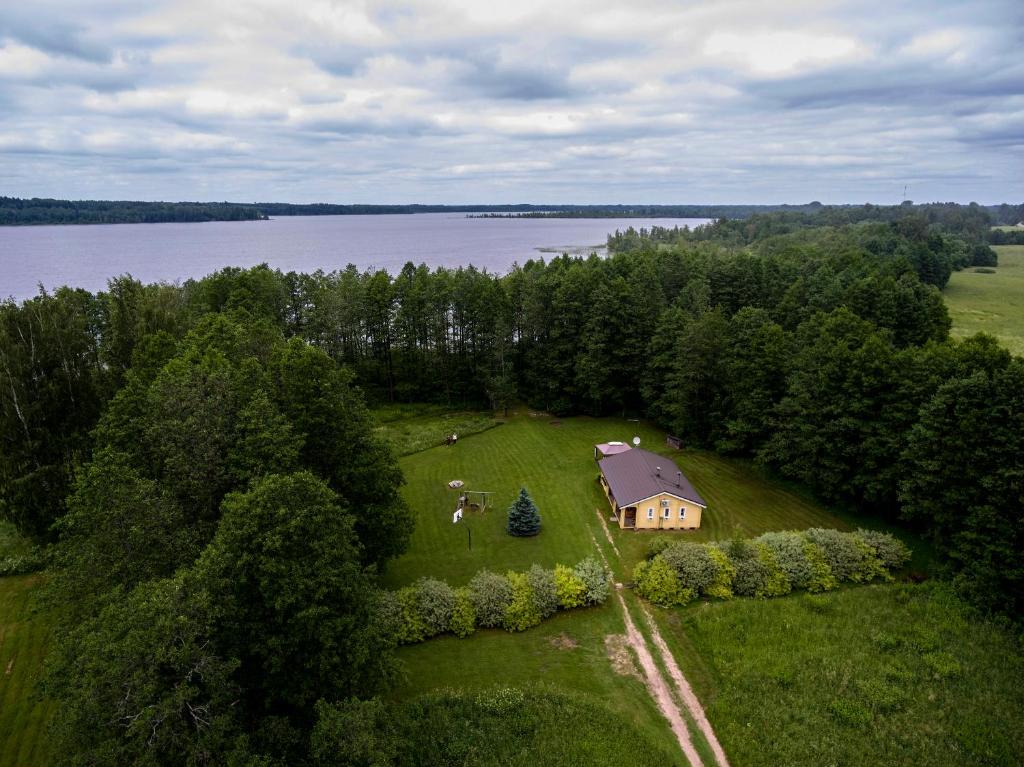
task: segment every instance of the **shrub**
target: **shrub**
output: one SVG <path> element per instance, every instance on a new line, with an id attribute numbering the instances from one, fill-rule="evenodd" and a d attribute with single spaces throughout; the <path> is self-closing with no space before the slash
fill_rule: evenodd
<path id="1" fill-rule="evenodd" d="M 650 540 L 647 546 L 646 557 L 648 560 L 652 559 L 669 547 L 678 544 L 670 538 L 662 535 L 654 537 Z"/>
<path id="2" fill-rule="evenodd" d="M 808 540 L 817 545 L 821 550 L 833 576 L 839 581 L 859 581 L 863 578 L 862 574 L 864 550 L 858 546 L 855 537 L 834 529 L 812 528 L 807 530 L 805 534 Z"/>
<path id="3" fill-rule="evenodd" d="M 455 604 L 455 595 L 453 589 L 445 582 L 431 578 L 421 578 L 416 585 L 419 616 L 425 627 L 427 637 L 435 636 L 450 630 Z"/>
<path id="4" fill-rule="evenodd" d="M 374 608 L 374 618 L 381 627 L 384 634 L 390 636 L 398 637 L 401 632 L 404 620 L 403 613 L 403 607 L 397 592 L 385 590 L 377 592 Z"/>
<path id="5" fill-rule="evenodd" d="M 639 595 L 655 604 L 665 607 L 672 607 L 685 605 L 695 597 L 695 591 L 682 587 L 676 571 L 659 555 L 652 560 L 639 562 L 634 571 L 634 579 Z"/>
<path id="6" fill-rule="evenodd" d="M 529 584 L 533 591 L 534 604 L 541 619 L 545 619 L 556 613 L 560 605 L 555 578 L 553 571 L 534 564 L 528 572 Z"/>
<path id="7" fill-rule="evenodd" d="M 455 589 L 454 594 L 455 599 L 450 628 L 451 632 L 458 637 L 463 638 L 473 633 L 476 627 L 476 614 L 469 589 L 464 587 Z"/>
<path id="8" fill-rule="evenodd" d="M 556 586 L 556 593 L 560 604 L 563 609 L 571 609 L 583 606 L 586 602 L 587 585 L 572 569 L 560 564 L 555 566 L 554 575 Z"/>
<path id="9" fill-rule="evenodd" d="M 713 546 L 707 546 L 707 551 L 715 566 L 715 578 L 705 592 L 707 596 L 723 599 L 729 599 L 733 597 L 733 586 L 736 570 L 725 553 L 720 548 Z"/>
<path id="10" fill-rule="evenodd" d="M 529 581 L 529 576 L 524 573 L 509 572 L 506 576 L 511 587 L 511 600 L 505 611 L 503 626 L 510 631 L 522 631 L 540 623 L 541 617 L 535 603 L 534 594 Z"/>
<path id="11" fill-rule="evenodd" d="M 43 569 L 45 565 L 45 558 L 41 551 L 35 549 L 25 554 L 8 556 L 0 559 L 0 576 L 24 575 L 39 571 Z"/>
<path id="12" fill-rule="evenodd" d="M 820 547 L 809 541 L 805 541 L 804 552 L 810 566 L 811 576 L 806 589 L 812 593 L 817 593 L 832 590 L 838 587 L 838 581 L 832 573 L 831 569 Z"/>
<path id="13" fill-rule="evenodd" d="M 903 542 L 891 534 L 873 530 L 859 529 L 855 535 L 871 548 L 884 567 L 890 570 L 896 570 L 900 568 L 910 560 L 910 550 Z"/>
<path id="14" fill-rule="evenodd" d="M 488 628 L 503 626 L 506 611 L 512 599 L 512 587 L 507 578 L 484 569 L 477 573 L 470 582 L 469 588 L 478 626 Z"/>
<path id="15" fill-rule="evenodd" d="M 797 589 L 807 589 L 812 579 L 812 569 L 805 550 L 805 540 L 799 533 L 787 531 L 785 532 L 771 532 L 761 535 L 756 541 L 766 546 L 772 553 L 778 565 L 785 574 L 792 588 Z"/>
<path id="16" fill-rule="evenodd" d="M 396 636 L 399 643 L 404 644 L 409 644 L 423 641 L 427 635 L 427 628 L 419 612 L 418 588 L 414 586 L 409 586 L 397 590 L 397 597 L 401 610 L 401 620 Z"/>
<path id="17" fill-rule="evenodd" d="M 926 653 L 922 655 L 922 659 L 927 667 L 931 670 L 936 677 L 940 679 L 957 676 L 961 673 L 961 666 L 957 660 L 949 653 L 940 651 Z"/>
<path id="18" fill-rule="evenodd" d="M 764 543 L 754 543 L 758 559 L 765 573 L 764 587 L 755 596 L 766 597 L 772 597 L 785 595 L 791 591 L 791 586 L 786 574 L 779 565 L 772 551 Z"/>
<path id="19" fill-rule="evenodd" d="M 590 605 L 603 604 L 608 597 L 609 589 L 608 571 L 593 557 L 587 557 L 579 562 L 574 569 L 575 573 L 585 585 L 585 603 Z"/>
<path id="20" fill-rule="evenodd" d="M 696 594 L 704 594 L 714 581 L 717 569 L 714 561 L 709 554 L 708 547 L 698 543 L 688 542 L 680 542 L 665 548 L 659 556 L 676 572 L 682 587 L 692 590 Z"/>
<path id="21" fill-rule="evenodd" d="M 764 593 L 768 577 L 768 573 L 758 557 L 758 551 L 754 545 L 744 539 L 734 539 L 723 546 L 723 550 L 735 569 L 735 573 L 733 581 L 733 590 L 736 595 L 745 596 L 758 596 Z"/>

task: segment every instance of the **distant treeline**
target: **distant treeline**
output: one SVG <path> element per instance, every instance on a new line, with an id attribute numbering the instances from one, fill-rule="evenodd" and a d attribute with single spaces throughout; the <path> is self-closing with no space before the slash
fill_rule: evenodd
<path id="1" fill-rule="evenodd" d="M 964 225 L 956 220 L 963 219 L 979 234 L 994 225 L 1014 224 L 1024 219 L 1024 205 L 980 206 L 976 204 L 936 203 L 916 206 L 909 201 L 899 206 L 855 205 L 826 206 L 817 201 L 798 205 L 626 205 L 550 205 L 534 204 L 476 205 L 442 205 L 304 204 L 274 203 L 95 201 L 75 201 L 33 198 L 0 197 L 0 225 L 138 223 L 261 220 L 271 216 L 362 215 L 437 213 L 469 214 L 473 217 L 516 218 L 698 218 L 744 220 L 781 213 L 791 218 L 785 219 L 769 218 L 776 225 L 787 220 L 789 228 L 799 225 L 840 225 L 867 220 L 896 220 L 912 212 L 922 215 L 929 221 L 960 231 Z M 757 230 L 744 238 L 747 242 L 764 232 Z"/>
<path id="2" fill-rule="evenodd" d="M 110 201 L 74 201 L 53 199 L 0 197 L 0 225 L 107 224 L 260 220 L 267 217 L 253 206 L 229 203 Z"/>

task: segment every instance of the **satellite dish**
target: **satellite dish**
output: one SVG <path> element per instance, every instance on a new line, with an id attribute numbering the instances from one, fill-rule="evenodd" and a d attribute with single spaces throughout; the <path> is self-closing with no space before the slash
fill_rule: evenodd
<path id="1" fill-rule="evenodd" d="M 635 446 L 639 446 L 641 441 L 639 437 L 635 436 L 632 441 L 633 445 Z"/>

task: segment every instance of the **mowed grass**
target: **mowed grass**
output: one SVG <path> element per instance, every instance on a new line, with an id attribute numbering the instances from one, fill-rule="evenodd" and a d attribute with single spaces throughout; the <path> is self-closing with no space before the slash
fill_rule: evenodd
<path id="1" fill-rule="evenodd" d="M 621 729 L 627 739 L 632 726 L 662 745 L 673 759 L 659 764 L 683 764 L 682 758 L 668 725 L 637 676 L 631 675 L 633 661 L 616 669 L 609 657 L 605 637 L 623 635 L 625 628 L 613 600 L 600 607 L 561 613 L 528 631 L 515 634 L 499 630 L 483 630 L 465 639 L 443 637 L 399 649 L 399 657 L 406 665 L 406 680 L 392 696 L 402 701 L 436 689 L 449 688 L 468 691 L 484 690 L 496 686 L 524 687 L 542 683 L 564 690 L 582 693 L 605 705 L 615 714 L 605 723 L 610 732 Z"/>
<path id="2" fill-rule="evenodd" d="M 49 750 L 45 730 L 56 705 L 39 697 L 36 686 L 48 645 L 51 623 L 45 615 L 34 611 L 35 596 L 38 592 L 40 576 L 14 576 L 0 578 L 0 767 L 26 767 L 48 763 Z"/>
<path id="3" fill-rule="evenodd" d="M 733 764 L 751 767 L 782 765 L 914 765 L 920 767 L 955 765 L 1018 765 L 1024 763 L 1024 659 L 1018 639 L 993 624 L 963 611 L 962 606 L 929 585 L 898 584 L 855 587 L 824 595 L 802 595 L 770 600 L 737 599 L 731 602 L 699 603 L 677 611 L 658 611 L 663 631 L 701 698 L 720 739 Z"/>
<path id="4" fill-rule="evenodd" d="M 994 273 L 983 273 L 968 269 L 953 274 L 943 294 L 953 324 L 951 332 L 954 337 L 966 337 L 981 331 L 996 336 L 1013 354 L 1024 355 L 1024 245 L 995 246 L 999 264 Z"/>
<path id="5" fill-rule="evenodd" d="M 846 523 L 817 504 L 760 475 L 751 465 L 699 450 L 676 451 L 666 446 L 664 433 L 647 424 L 616 419 L 556 418 L 519 412 L 497 428 L 461 440 L 456 446 L 431 448 L 400 460 L 407 482 L 402 492 L 415 517 L 416 525 L 408 552 L 388 567 L 384 582 L 391 587 L 408 584 L 423 576 L 439 577 L 456 586 L 466 583 L 480 569 L 523 571 L 535 562 L 549 568 L 558 563 L 572 564 L 594 552 L 593 539 L 605 536 L 597 514 L 609 517 L 608 504 L 596 481 L 598 469 L 593 459 L 593 444 L 613 440 L 628 441 L 639 435 L 643 447 L 672 457 L 709 504 L 699 530 L 667 534 L 678 540 L 717 540 L 736 536 L 754 536 L 766 531 L 824 526 L 847 529 Z M 534 538 L 516 539 L 505 533 L 506 511 L 522 486 L 527 488 L 542 514 L 542 532 Z M 618 576 L 627 577 L 655 534 L 621 530 L 609 524 L 624 566 Z M 446 486 L 454 478 L 465 481 L 465 489 L 489 491 L 491 507 L 484 513 L 469 512 L 458 525 L 452 522 L 459 492 Z"/>

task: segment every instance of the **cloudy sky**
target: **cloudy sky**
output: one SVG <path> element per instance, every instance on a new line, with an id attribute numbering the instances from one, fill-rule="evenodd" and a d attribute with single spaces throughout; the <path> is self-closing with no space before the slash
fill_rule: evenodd
<path id="1" fill-rule="evenodd" d="M 840 202 L 899 202 L 905 189 L 912 200 L 1024 201 L 1024 2 L 1014 0 L 844 2 L 779 0 L 692 2 L 566 0 L 359 2 L 320 0 L 0 0 L 0 195 L 90 198 L 388 202 Z"/>

